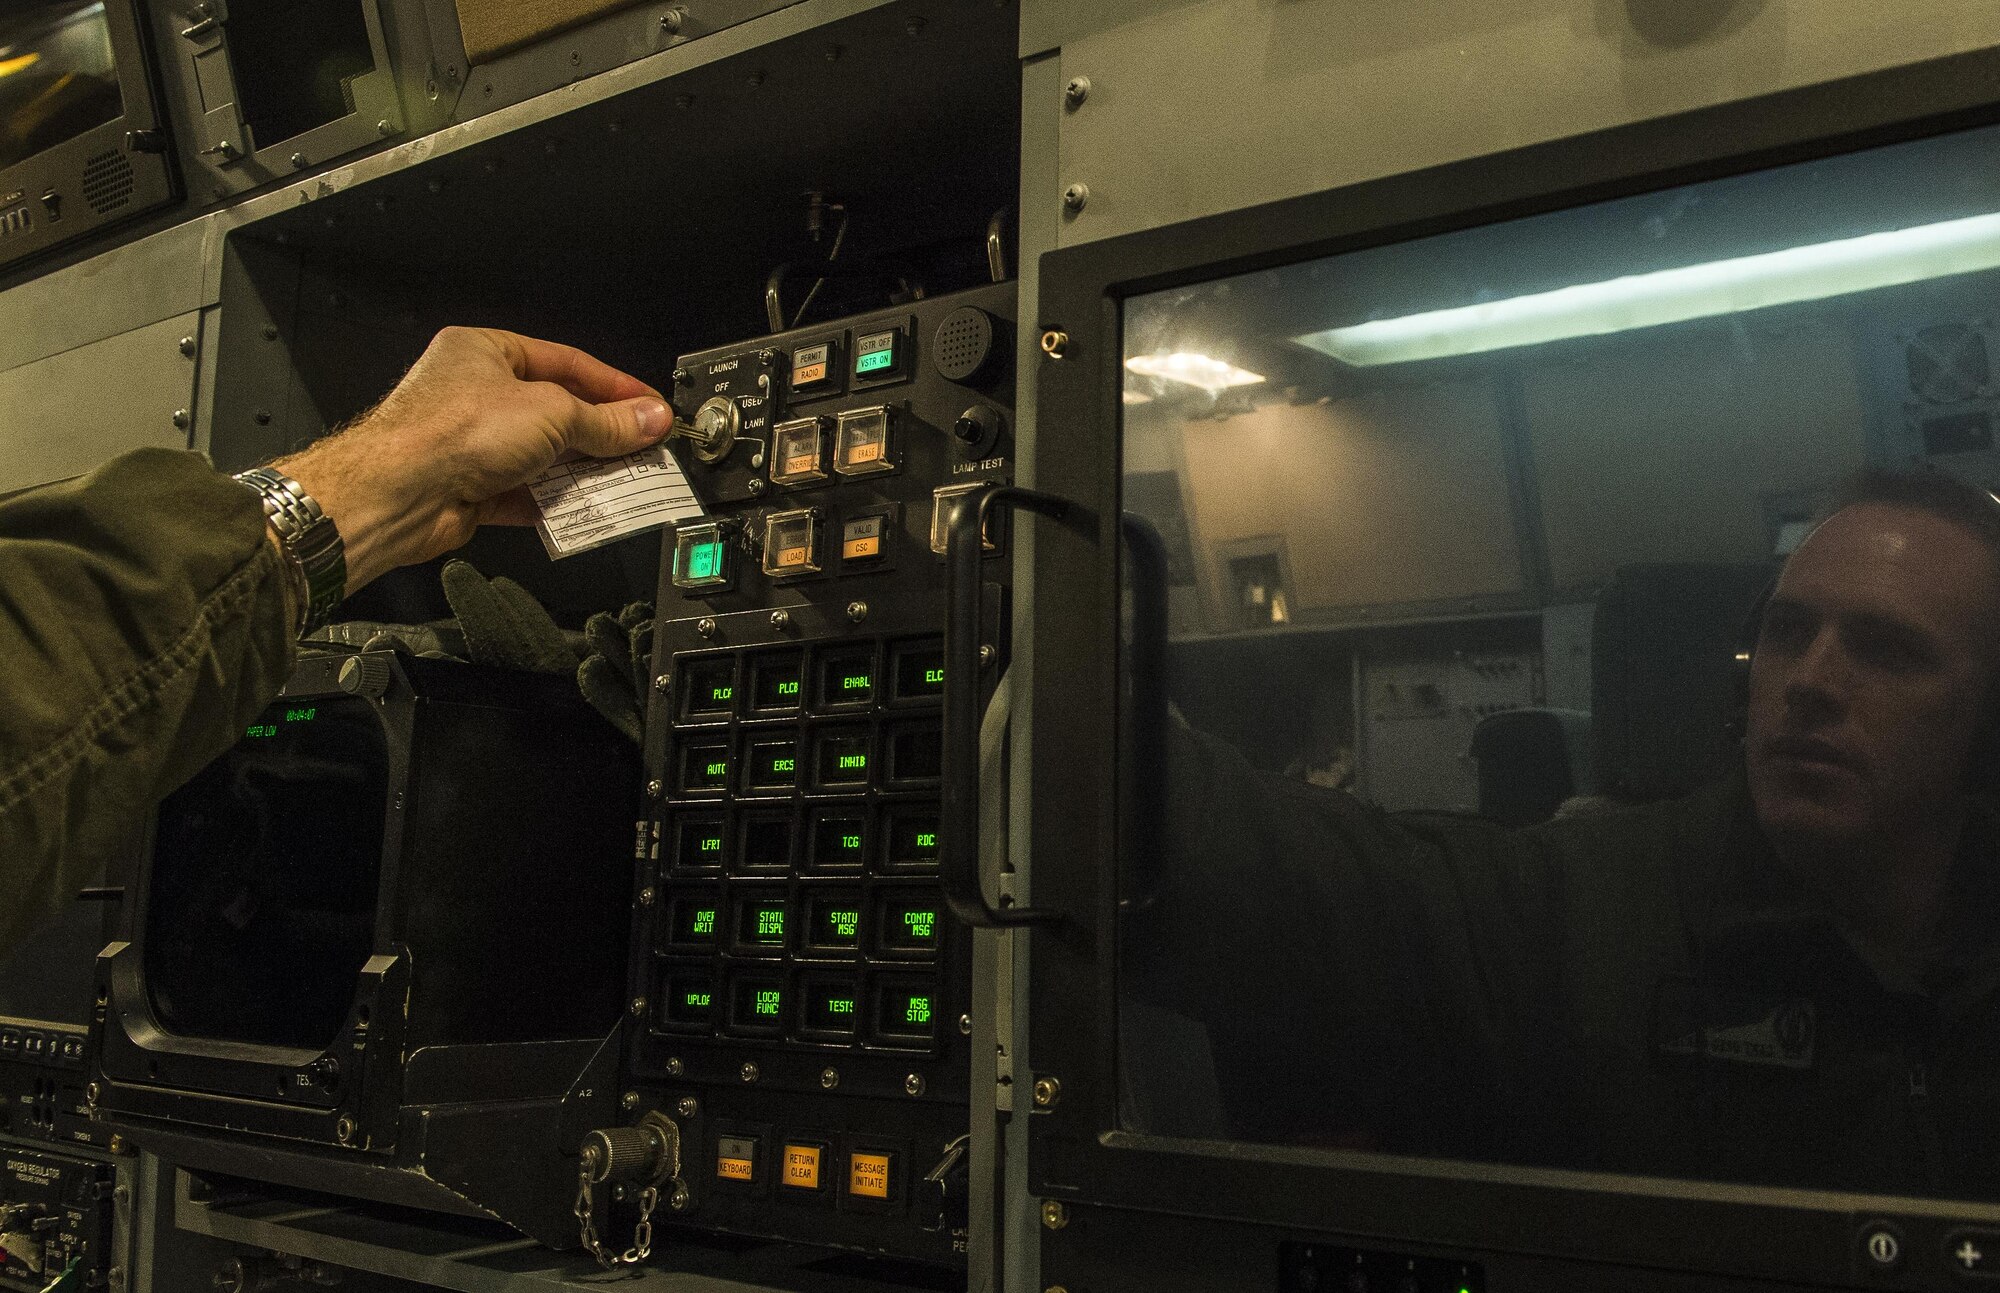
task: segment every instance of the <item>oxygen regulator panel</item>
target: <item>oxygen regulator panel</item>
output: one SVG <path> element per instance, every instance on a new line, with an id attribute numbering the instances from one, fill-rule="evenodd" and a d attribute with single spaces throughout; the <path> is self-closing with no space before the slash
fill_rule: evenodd
<path id="1" fill-rule="evenodd" d="M 705 512 L 666 535 L 646 747 L 651 812 L 637 885 L 630 1061 L 643 1116 L 677 1125 L 681 1170 L 657 1220 L 937 1262 L 963 1261 L 968 1119 L 970 942 L 944 898 L 946 740 L 973 741 L 977 733 L 945 730 L 948 523 L 959 506 L 1010 476 L 1014 288 L 999 285 L 682 357 L 674 375 L 679 424 L 671 445 Z M 1003 663 L 1007 533 L 991 511 L 976 563 L 980 693 L 989 691 Z"/>

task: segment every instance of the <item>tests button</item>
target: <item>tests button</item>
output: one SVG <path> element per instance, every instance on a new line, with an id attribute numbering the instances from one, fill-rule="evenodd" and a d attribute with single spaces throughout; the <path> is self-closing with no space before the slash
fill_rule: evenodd
<path id="1" fill-rule="evenodd" d="M 758 1143 L 755 1137 L 723 1137 L 718 1140 L 717 1159 L 717 1178 L 742 1184 L 753 1184 L 757 1179 L 756 1167 Z"/>
<path id="2" fill-rule="evenodd" d="M 815 1144 L 788 1144 L 783 1147 L 782 1185 L 791 1189 L 816 1191 L 822 1188 L 821 1166 L 825 1147 Z"/>
<path id="3" fill-rule="evenodd" d="M 850 1156 L 848 1193 L 856 1197 L 877 1200 L 891 1199 L 896 1165 L 896 1154 L 885 1151 L 855 1151 Z"/>

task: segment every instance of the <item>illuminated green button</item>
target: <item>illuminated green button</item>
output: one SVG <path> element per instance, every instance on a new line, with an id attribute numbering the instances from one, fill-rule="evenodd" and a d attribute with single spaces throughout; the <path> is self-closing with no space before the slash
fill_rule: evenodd
<path id="1" fill-rule="evenodd" d="M 679 843 L 675 858 L 678 865 L 684 867 L 711 867 L 721 865 L 725 855 L 724 827 L 721 819 L 702 817 L 682 820 L 678 833 Z"/>
<path id="2" fill-rule="evenodd" d="M 901 332 L 895 328 L 862 335 L 856 339 L 855 347 L 854 374 L 861 378 L 879 378 L 897 371 L 899 360 Z"/>
<path id="3" fill-rule="evenodd" d="M 813 843 L 813 862 L 815 867 L 824 869 L 845 868 L 859 868 L 865 860 L 865 842 L 864 819 L 857 815 L 837 814 L 821 818 L 814 827 Z"/>
<path id="4" fill-rule="evenodd" d="M 928 813 L 912 813 L 892 819 L 888 827 L 888 862 L 895 866 L 930 868 L 936 866 L 939 858 L 939 831 L 937 815 Z"/>
<path id="5" fill-rule="evenodd" d="M 680 527 L 676 532 L 673 565 L 673 582 L 677 588 L 695 591 L 725 586 L 732 581 L 726 541 L 718 524 L 705 523 Z"/>
<path id="6" fill-rule="evenodd" d="M 824 733 L 820 738 L 815 769 L 819 783 L 828 786 L 865 784 L 868 780 L 871 770 L 869 735 L 863 733 Z"/>
<path id="7" fill-rule="evenodd" d="M 853 984 L 844 980 L 809 983 L 805 992 L 805 1028 L 811 1032 L 832 1038 L 852 1037 L 857 1029 L 860 1015 L 858 994 Z"/>
<path id="8" fill-rule="evenodd" d="M 942 695 L 944 679 L 943 654 L 941 646 L 904 649 L 896 658 L 894 670 L 895 694 L 899 699 L 927 698 Z"/>
<path id="9" fill-rule="evenodd" d="M 671 974 L 665 983 L 663 1016 L 665 1023 L 671 1027 L 688 1029 L 708 1027 L 715 1015 L 713 978 L 703 970 Z"/>
<path id="10" fill-rule="evenodd" d="M 727 786 L 730 768 L 729 752 L 727 746 L 707 745 L 690 745 L 684 752 L 682 788 L 692 791 L 720 790 Z"/>
<path id="11" fill-rule="evenodd" d="M 893 896 L 883 903 L 878 939 L 883 950 L 890 953 L 924 955 L 934 954 L 939 944 L 942 925 L 940 908 L 934 899 L 911 896 Z"/>
<path id="12" fill-rule="evenodd" d="M 716 941 L 719 925 L 719 906 L 713 894 L 676 898 L 670 927 L 672 940 L 676 945 L 693 946 L 711 945 Z"/>
<path id="13" fill-rule="evenodd" d="M 735 681 L 736 673 L 734 661 L 726 657 L 718 659 L 702 659 L 689 662 L 681 668 L 686 691 L 685 710 L 690 718 L 727 715 L 734 708 L 736 693 Z"/>
<path id="14" fill-rule="evenodd" d="M 820 895 L 811 900 L 809 941 L 814 947 L 835 950 L 853 949 L 859 945 L 862 912 L 858 894 Z"/>
<path id="15" fill-rule="evenodd" d="M 782 981 L 760 977 L 751 977 L 737 981 L 733 991 L 730 1022 L 738 1030 L 756 1032 L 776 1032 L 783 1028 L 787 996 Z"/>
<path id="16" fill-rule="evenodd" d="M 845 652 L 823 659 L 820 670 L 820 702 L 828 706 L 865 705 L 874 698 L 875 682 L 872 652 Z"/>
<path id="17" fill-rule="evenodd" d="M 909 984 L 892 982 L 884 985 L 879 996 L 875 1020 L 876 1032 L 885 1039 L 907 1041 L 928 1041 L 935 1036 L 935 1016 L 937 1009 L 935 989 L 927 984 Z"/>
<path id="18" fill-rule="evenodd" d="M 782 949 L 787 941 L 788 912 L 782 898 L 744 900 L 738 908 L 737 933 L 738 943 L 749 948 Z"/>

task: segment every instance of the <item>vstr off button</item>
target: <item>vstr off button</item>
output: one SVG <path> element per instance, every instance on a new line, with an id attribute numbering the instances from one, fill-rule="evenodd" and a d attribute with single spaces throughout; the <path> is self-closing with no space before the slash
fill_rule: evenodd
<path id="1" fill-rule="evenodd" d="M 1962 1278 L 1981 1282 L 2000 1279 L 2000 1231 L 1976 1230 L 1962 1230 L 1951 1233 L 1945 1241 L 1946 1258 L 1951 1269 Z"/>
<path id="2" fill-rule="evenodd" d="M 1902 1264 L 1904 1257 L 1904 1243 L 1900 1230 L 1886 1222 L 1870 1222 L 1863 1226 L 1860 1233 L 1859 1245 L 1864 1269 L 1877 1273 L 1884 1273 L 1898 1269 Z"/>

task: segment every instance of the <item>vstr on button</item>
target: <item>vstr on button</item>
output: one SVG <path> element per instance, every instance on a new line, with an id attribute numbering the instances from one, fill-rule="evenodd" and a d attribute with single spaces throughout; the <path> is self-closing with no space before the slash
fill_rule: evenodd
<path id="1" fill-rule="evenodd" d="M 2000 1278 L 2000 1231 L 1957 1231 L 1946 1238 L 1946 1253 L 1951 1268 L 1962 1277 L 1984 1280 Z"/>

